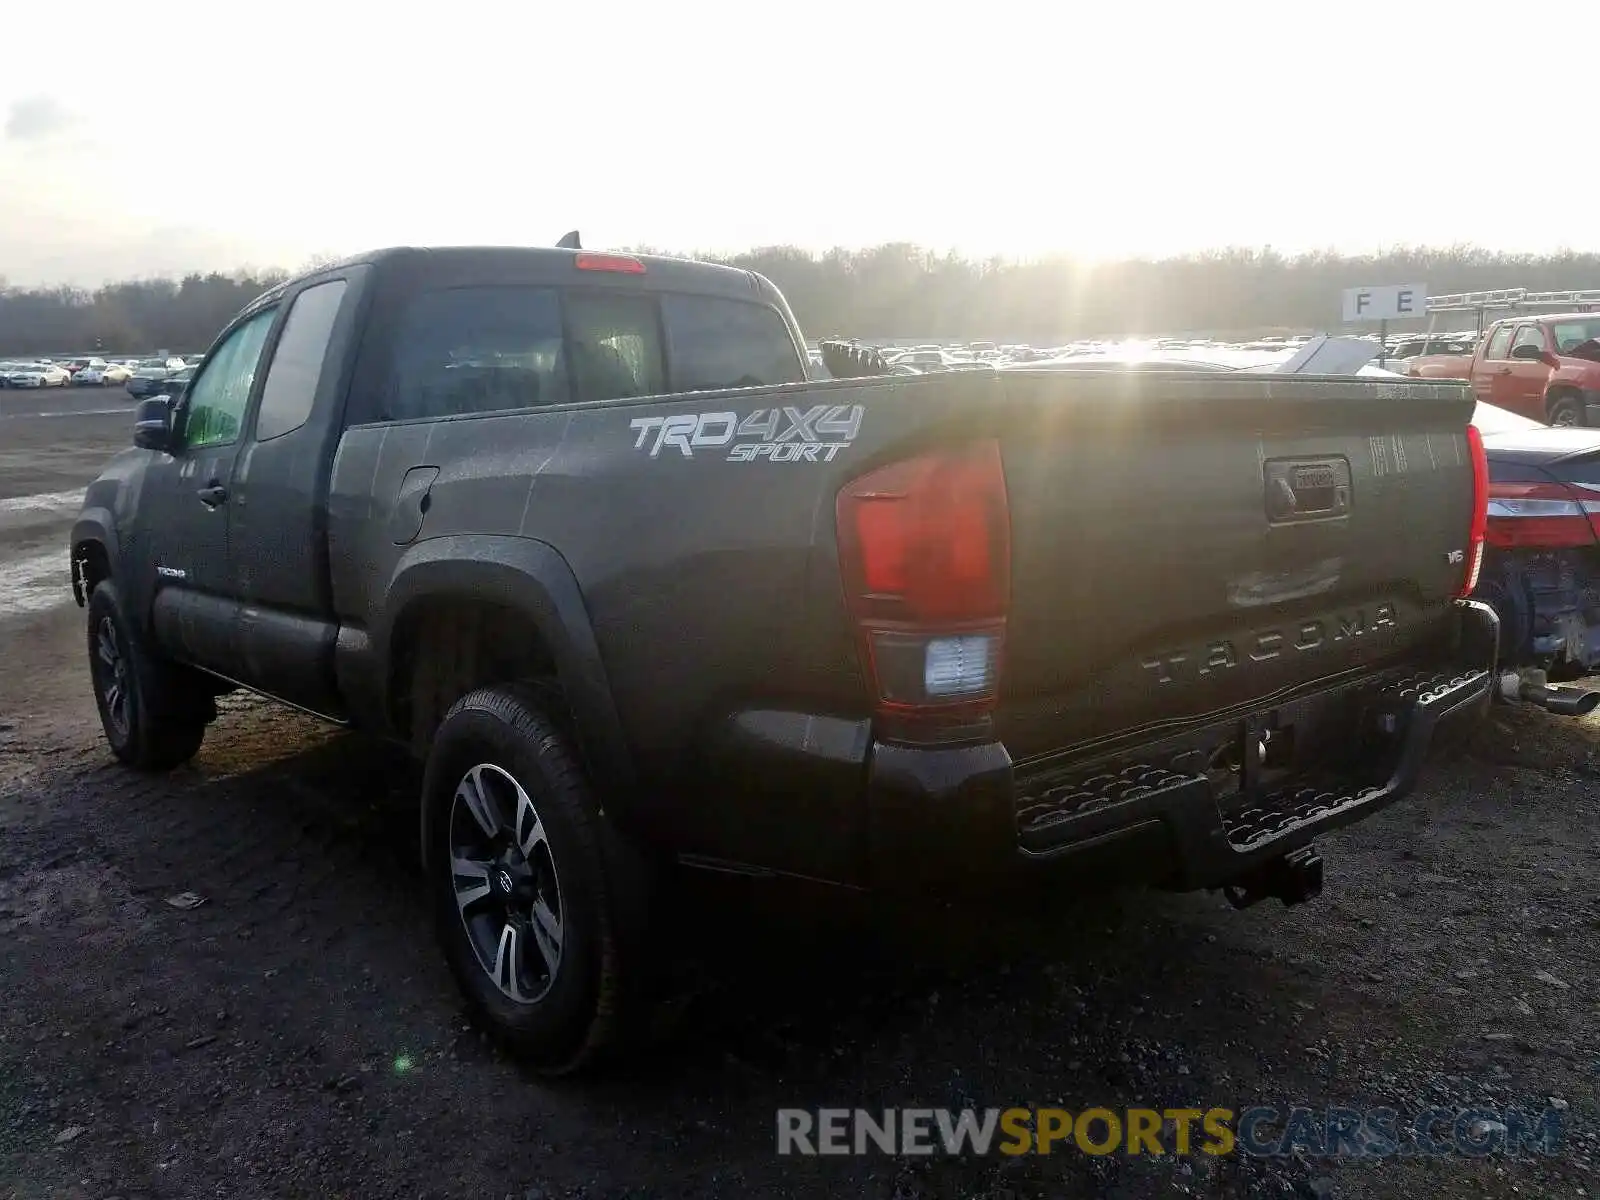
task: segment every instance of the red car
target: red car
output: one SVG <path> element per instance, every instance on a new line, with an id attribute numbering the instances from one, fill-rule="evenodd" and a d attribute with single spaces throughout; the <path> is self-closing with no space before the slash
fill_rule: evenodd
<path id="1" fill-rule="evenodd" d="M 1600 429 L 1553 428 L 1480 401 L 1473 419 L 1483 438 L 1489 470 L 1488 514 L 1485 553 L 1475 597 L 1492 605 L 1500 616 L 1500 664 L 1508 670 L 1543 670 L 1552 679 L 1572 679 L 1600 672 Z M 1567 693 L 1573 705 L 1584 695 L 1600 699 L 1600 693 Z M 1572 711 L 1590 711 L 1594 701 Z"/>

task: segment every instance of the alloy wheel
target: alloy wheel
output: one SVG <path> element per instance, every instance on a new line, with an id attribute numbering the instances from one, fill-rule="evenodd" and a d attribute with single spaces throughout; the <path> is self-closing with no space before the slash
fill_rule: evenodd
<path id="1" fill-rule="evenodd" d="M 550 990 L 560 969 L 565 928 L 559 881 L 544 824 L 528 792 L 508 771 L 486 762 L 470 768 L 459 782 L 452 802 L 448 824 L 448 851 L 454 896 L 466 935 L 480 966 L 505 996 L 520 1004 L 534 1004 Z"/>
<path id="2" fill-rule="evenodd" d="M 108 718 L 119 736 L 126 737 L 130 727 L 130 703 L 126 660 L 122 654 L 114 625 L 110 617 L 102 617 L 96 631 L 96 673 Z"/>

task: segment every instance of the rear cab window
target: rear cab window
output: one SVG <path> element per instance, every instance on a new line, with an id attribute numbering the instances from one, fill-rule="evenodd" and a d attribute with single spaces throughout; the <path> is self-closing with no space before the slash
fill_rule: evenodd
<path id="1" fill-rule="evenodd" d="M 413 297 L 402 312 L 391 348 L 388 379 L 376 419 L 399 421 L 497 412 L 578 402 L 626 400 L 673 393 L 803 382 L 807 377 L 801 354 L 781 314 L 767 304 L 698 294 L 579 286 L 545 287 L 519 284 L 426 290 Z"/>
<path id="2" fill-rule="evenodd" d="M 672 369 L 674 391 L 692 391 L 775 385 L 805 381 L 804 363 L 785 323 L 776 311 L 764 305 L 715 297 L 668 293 L 662 297 L 661 304 Z"/>
<path id="3" fill-rule="evenodd" d="M 408 304 L 395 339 L 388 387 L 379 413 L 382 420 L 406 420 L 483 413 L 564 403 L 571 399 L 564 351 L 561 308 L 555 288 L 492 286 L 422 292 Z"/>
<path id="4" fill-rule="evenodd" d="M 1491 360 L 1503 360 L 1509 356 L 1509 345 L 1513 330 L 1512 326 L 1504 325 L 1495 330 L 1485 351 L 1484 358 Z"/>
<path id="5" fill-rule="evenodd" d="M 617 290 L 569 289 L 566 294 L 568 330 L 567 346 L 570 357 L 574 397 L 582 401 L 615 400 L 668 393 L 656 297 L 650 294 Z"/>

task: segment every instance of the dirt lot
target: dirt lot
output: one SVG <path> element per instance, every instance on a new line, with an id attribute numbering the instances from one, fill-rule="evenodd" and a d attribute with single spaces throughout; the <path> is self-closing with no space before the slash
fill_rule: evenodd
<path id="1" fill-rule="evenodd" d="M 1600 722 L 1565 722 L 1531 711 L 1499 716 L 1464 757 L 1436 764 L 1425 792 L 1326 843 L 1328 893 L 1313 905 L 1232 912 L 1217 896 L 1137 894 L 1067 900 L 1004 916 L 936 908 L 888 915 L 854 937 L 822 922 L 728 917 L 747 897 L 686 900 L 662 925 L 684 944 L 683 1014 L 657 1050 L 602 1079 L 554 1086 L 531 1080 L 472 1034 L 429 937 L 413 858 L 412 769 L 380 748 L 249 700 L 230 699 L 195 764 L 161 780 L 113 768 L 98 734 L 84 666 L 80 612 L 66 599 L 65 559 L 29 605 L 0 610 L 0 1071 L 0 1197 L 293 1196 L 459 1197 L 766 1196 L 1595 1196 L 1597 1086 L 1600 1079 L 1600 910 L 1591 876 L 1600 845 Z M 779 1159 L 774 1152 L 774 1110 L 818 1106 L 1247 1106 L 1264 1102 L 1544 1109 L 1552 1096 L 1568 1105 L 1569 1135 L 1559 1156 L 1399 1161 L 1097 1158 L 1075 1152 L 1017 1159 Z M 0 422 L 0 499 L 70 493 L 125 436 L 125 421 Z M 0 569 L 61 549 L 70 513 L 55 503 L 0 507 Z M 185 911 L 167 900 L 188 891 L 206 902 Z"/>

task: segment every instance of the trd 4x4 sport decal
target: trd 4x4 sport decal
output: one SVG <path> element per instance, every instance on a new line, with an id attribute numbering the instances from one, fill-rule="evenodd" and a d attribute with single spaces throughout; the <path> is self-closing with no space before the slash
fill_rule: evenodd
<path id="1" fill-rule="evenodd" d="M 629 426 L 637 432 L 636 449 L 647 451 L 651 458 L 658 458 L 664 449 L 675 449 L 688 459 L 699 451 L 733 462 L 780 461 L 830 462 L 853 442 L 859 432 L 864 410 L 862 405 L 817 405 L 803 411 L 794 407 L 759 409 L 742 418 L 736 413 L 728 411 L 635 418 Z"/>

